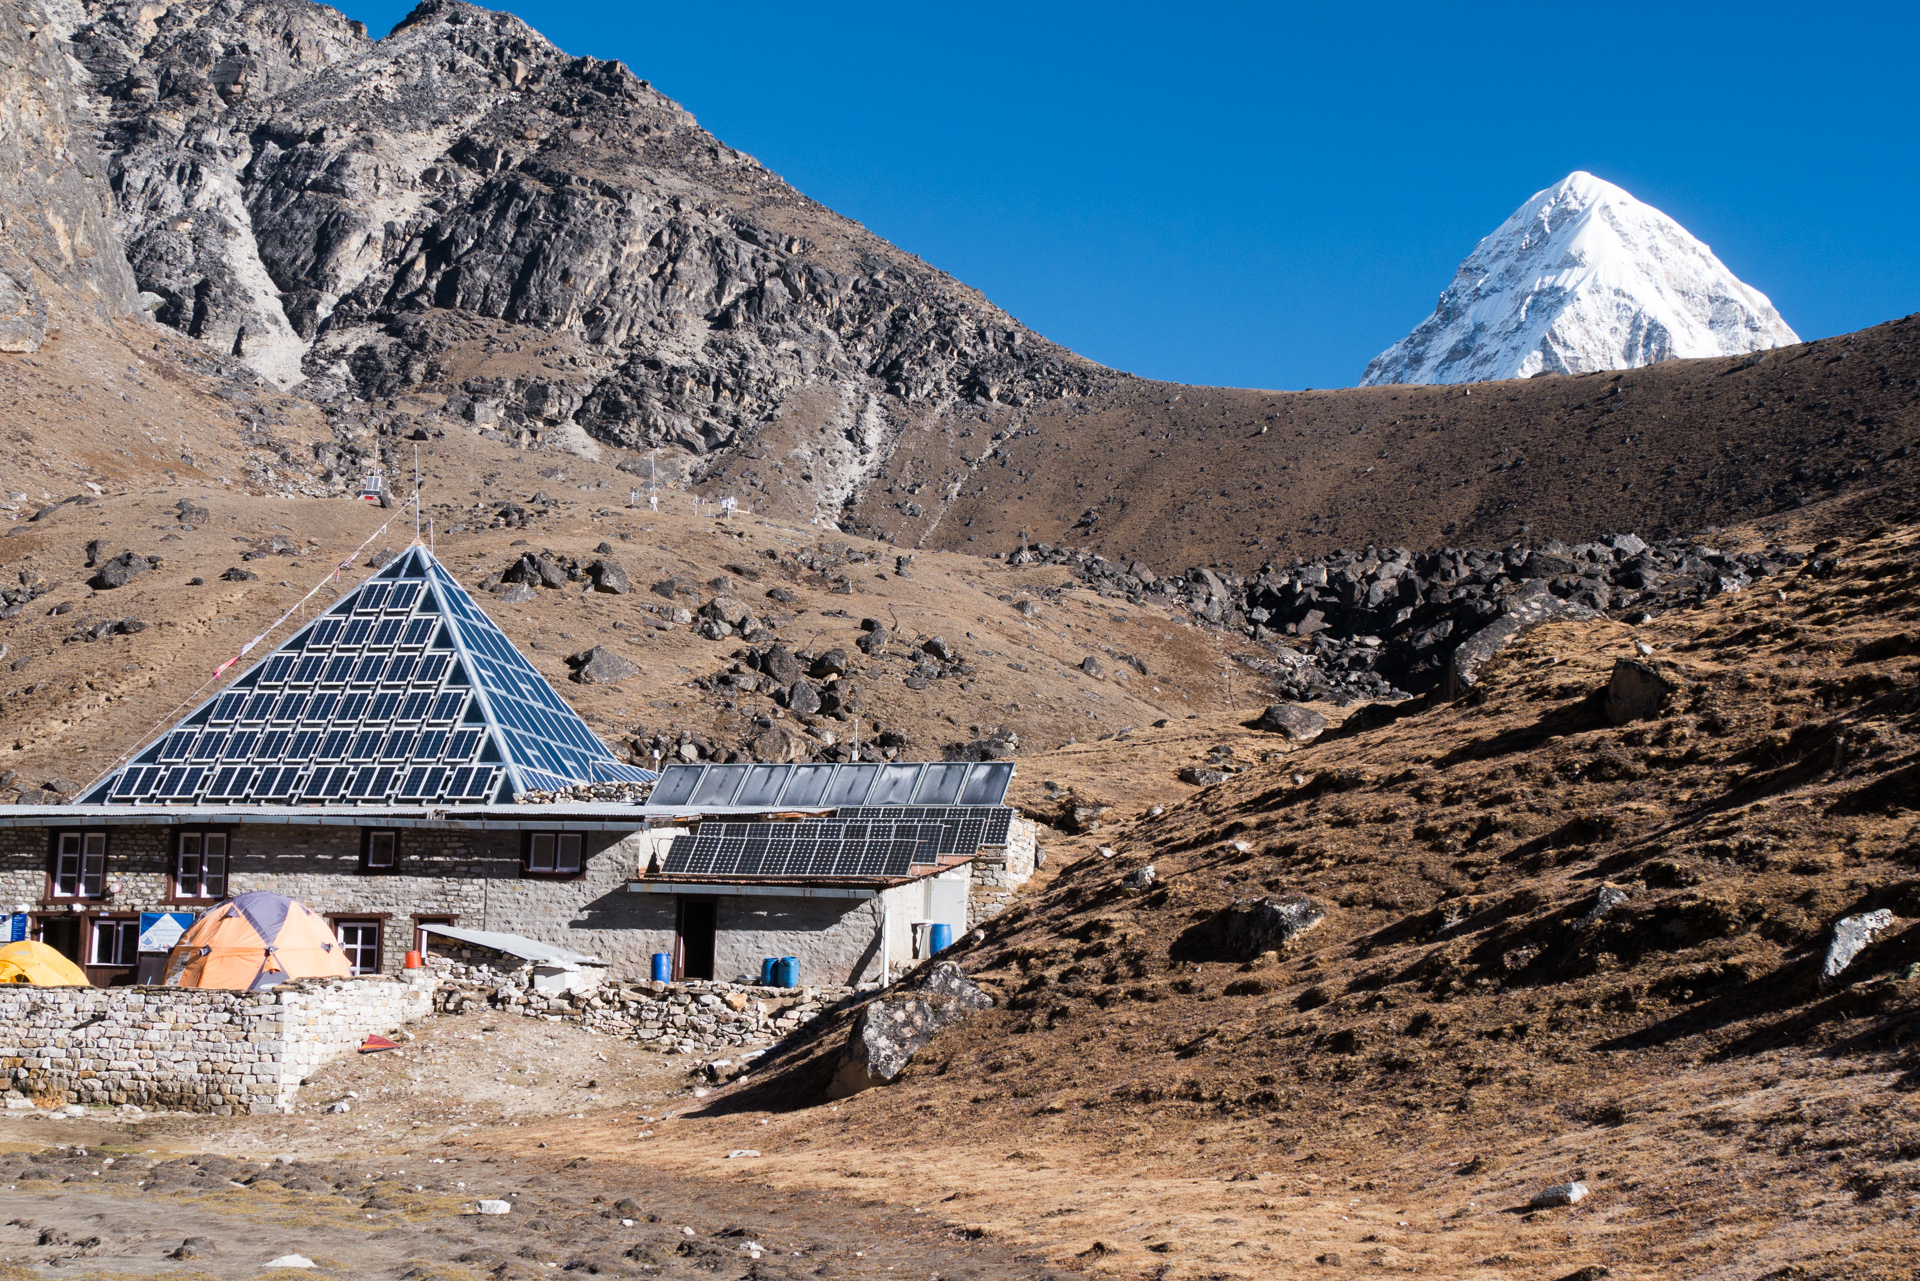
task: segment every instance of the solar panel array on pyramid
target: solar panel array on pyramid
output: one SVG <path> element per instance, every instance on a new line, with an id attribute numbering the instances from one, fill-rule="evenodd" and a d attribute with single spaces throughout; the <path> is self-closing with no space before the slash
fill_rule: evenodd
<path id="1" fill-rule="evenodd" d="M 121 804 L 476 804 L 509 801 L 517 791 L 560 789 L 577 783 L 653 780 L 652 772 L 620 763 L 427 550 L 415 546 L 366 581 L 84 795 L 83 802 Z"/>

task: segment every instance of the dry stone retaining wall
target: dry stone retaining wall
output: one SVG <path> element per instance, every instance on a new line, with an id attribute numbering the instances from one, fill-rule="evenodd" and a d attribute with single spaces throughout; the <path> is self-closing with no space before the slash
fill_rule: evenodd
<path id="1" fill-rule="evenodd" d="M 323 1064 L 355 1048 L 370 1033 L 386 1033 L 432 1011 L 431 981 L 418 971 L 418 977 L 303 981 L 258 992 L 139 987 L 105 988 L 0 986 L 0 1068 L 5 1070 L 8 1107 L 53 1101 L 96 1106 L 122 1105 L 226 1114 L 288 1112 L 300 1083 Z"/>
<path id="2" fill-rule="evenodd" d="M 849 987 L 770 988 L 721 982 L 605 982 L 587 991 L 542 993 L 531 986 L 528 970 L 503 972 L 484 965 L 450 964 L 438 956 L 428 961 L 439 980 L 434 996 L 434 1009 L 448 1014 L 483 1008 L 577 1024 L 589 1030 L 640 1042 L 669 1054 L 711 1055 L 734 1049 L 771 1044 L 845 1003 L 857 990 Z"/>

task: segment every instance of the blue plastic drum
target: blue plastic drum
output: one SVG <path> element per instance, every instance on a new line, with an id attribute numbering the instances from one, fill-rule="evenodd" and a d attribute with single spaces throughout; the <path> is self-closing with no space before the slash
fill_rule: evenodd
<path id="1" fill-rule="evenodd" d="M 930 938 L 930 953 L 936 955 L 953 945 L 953 928 L 950 924 L 940 923 L 935 923 L 931 925 Z"/>
<path id="2" fill-rule="evenodd" d="M 794 988 L 799 986 L 797 958 L 790 956 L 780 958 L 778 969 L 779 976 L 777 985 L 786 988 Z"/>
<path id="3" fill-rule="evenodd" d="M 773 987 L 780 986 L 780 977 L 779 972 L 780 958 L 770 956 L 763 958 L 760 983 L 764 987 Z"/>
<path id="4" fill-rule="evenodd" d="M 652 954 L 652 979 L 657 982 L 670 982 L 672 977 L 672 961 L 669 953 L 661 952 Z"/>

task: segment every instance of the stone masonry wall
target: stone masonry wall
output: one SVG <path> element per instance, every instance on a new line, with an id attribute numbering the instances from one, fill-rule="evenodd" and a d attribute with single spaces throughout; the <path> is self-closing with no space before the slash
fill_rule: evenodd
<path id="1" fill-rule="evenodd" d="M 1002 850 L 982 850 L 971 865 L 972 877 L 968 904 L 967 927 L 972 928 L 1004 911 L 1019 888 L 1031 878 L 1036 868 L 1037 825 L 1029 819 L 1015 817 L 1011 822 L 1007 847 Z"/>
<path id="2" fill-rule="evenodd" d="M 321 1065 L 355 1048 L 370 1033 L 387 1033 L 432 1011 L 431 979 L 422 970 L 407 979 L 304 980 L 257 993 L 152 987 L 91 988 L 0 985 L 0 1067 L 5 1073 L 9 1107 L 51 1100 L 97 1106 L 122 1105 L 225 1114 L 289 1111 L 300 1083 Z"/>

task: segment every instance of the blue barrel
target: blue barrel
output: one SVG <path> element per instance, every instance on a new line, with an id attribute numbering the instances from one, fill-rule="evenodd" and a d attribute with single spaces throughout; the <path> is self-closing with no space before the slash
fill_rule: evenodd
<path id="1" fill-rule="evenodd" d="M 778 977 L 777 986 L 788 988 L 794 988 L 799 986 L 797 958 L 790 956 L 780 958 L 778 966 Z"/>
<path id="2" fill-rule="evenodd" d="M 950 924 L 940 923 L 933 923 L 930 929 L 930 953 L 936 955 L 951 946 L 953 941 L 953 929 Z"/>
<path id="3" fill-rule="evenodd" d="M 779 970 L 780 958 L 770 956 L 763 958 L 761 974 L 761 987 L 773 987 L 780 986 L 780 977 Z"/>
<path id="4" fill-rule="evenodd" d="M 652 954 L 652 979 L 657 982 L 670 982 L 672 975 L 672 961 L 669 953 L 661 952 Z"/>

